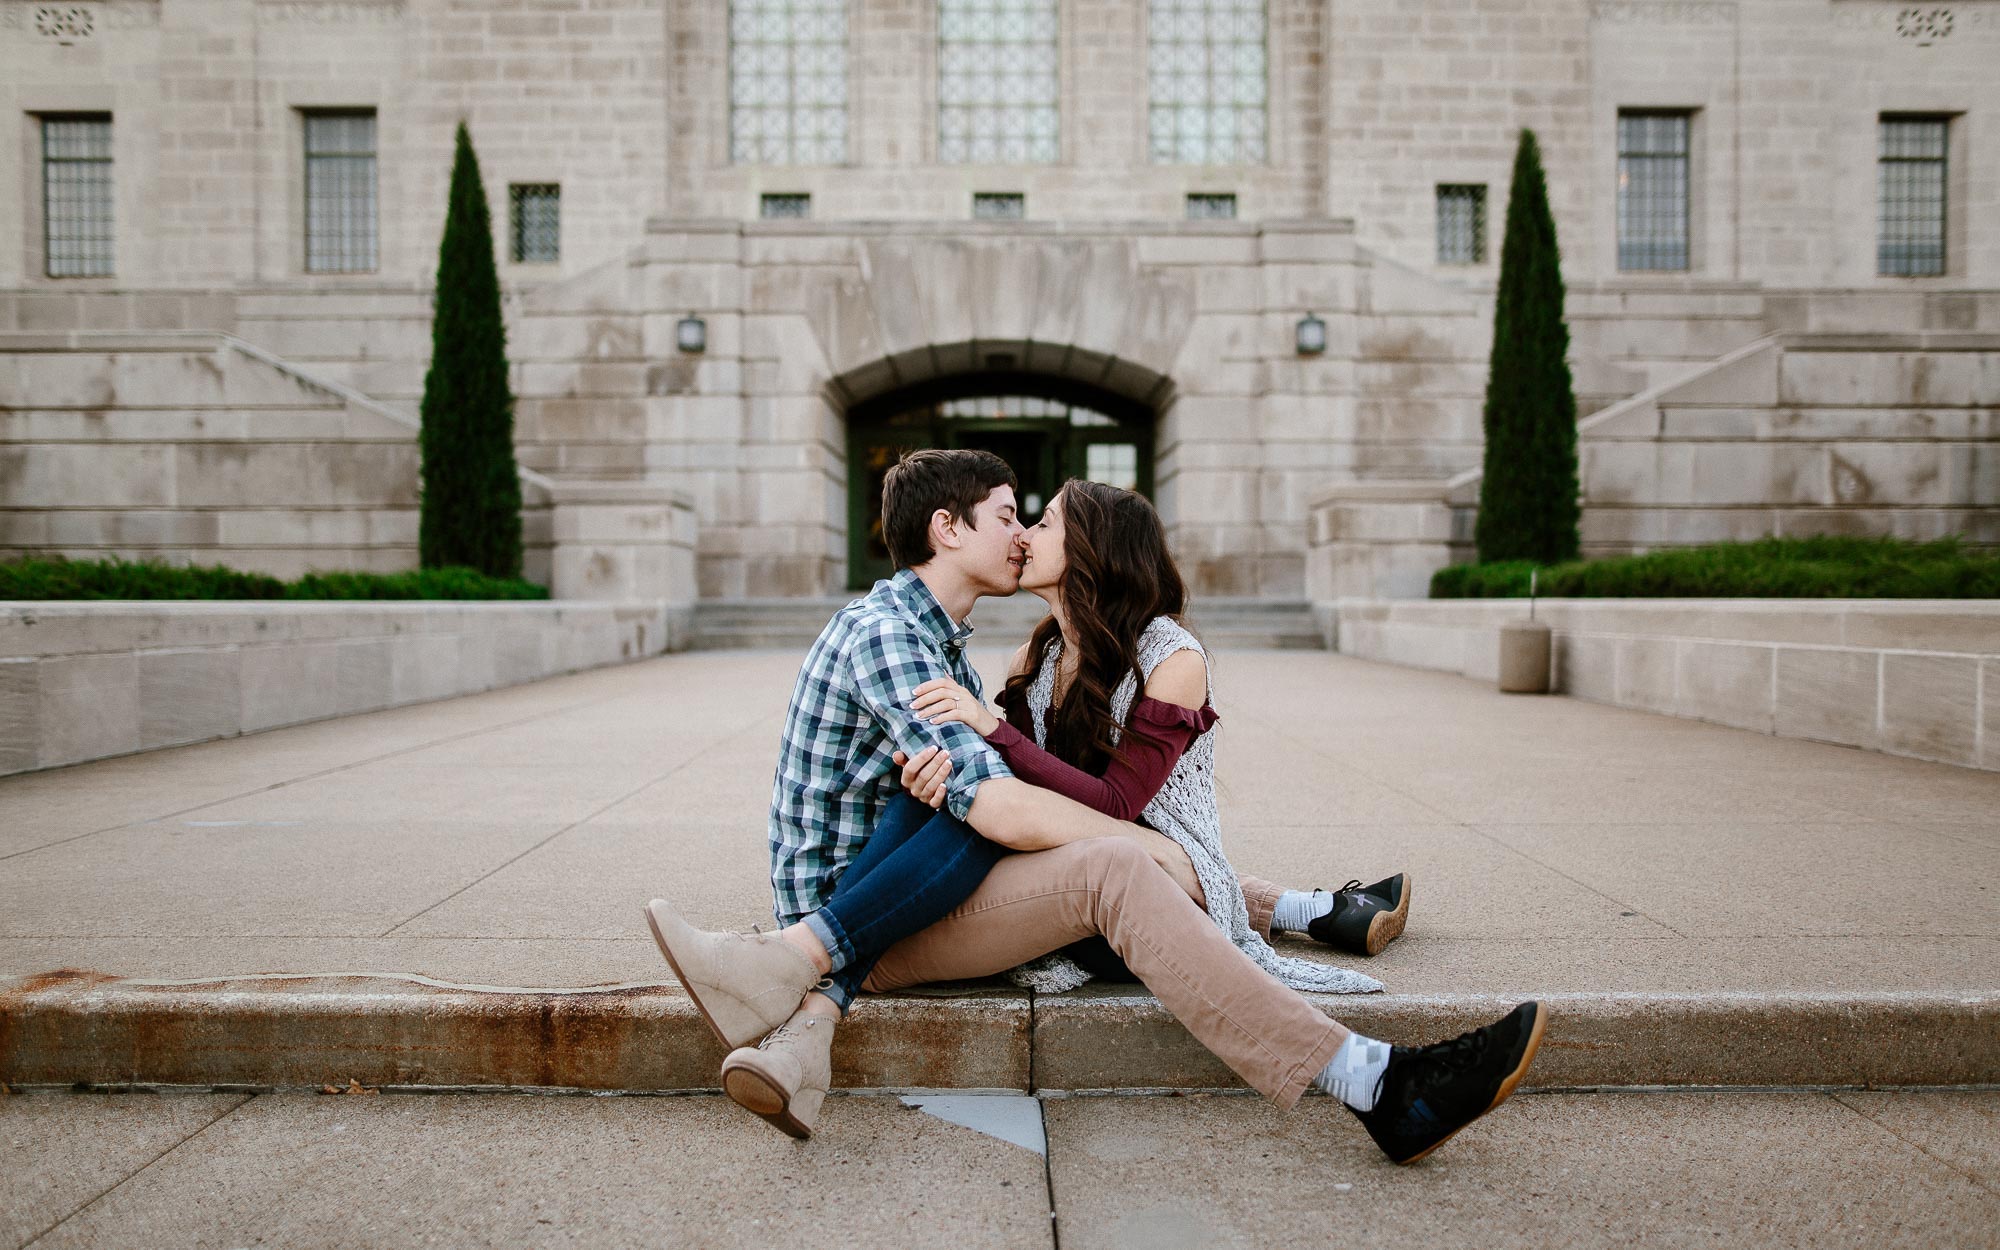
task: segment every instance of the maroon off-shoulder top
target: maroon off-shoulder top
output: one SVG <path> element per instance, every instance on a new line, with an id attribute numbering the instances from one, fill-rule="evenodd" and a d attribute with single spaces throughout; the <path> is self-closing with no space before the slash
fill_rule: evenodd
<path id="1" fill-rule="evenodd" d="M 1056 757 L 1034 743 L 1032 717 L 1026 706 L 1015 707 L 1002 703 L 1006 717 L 988 740 L 1018 779 L 1055 791 L 1117 819 L 1134 821 L 1156 794 L 1190 744 L 1220 719 L 1211 705 L 1194 710 L 1143 695 L 1135 701 L 1121 740 L 1122 758 L 1114 758 L 1103 776 L 1094 776 Z"/>

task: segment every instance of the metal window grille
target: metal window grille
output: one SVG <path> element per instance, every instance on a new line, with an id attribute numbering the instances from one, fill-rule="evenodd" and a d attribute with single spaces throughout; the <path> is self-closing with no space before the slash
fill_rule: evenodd
<path id="1" fill-rule="evenodd" d="M 1878 195 L 1878 273 L 1887 276 L 1936 276 L 1946 273 L 1947 149 L 1949 120 L 1941 117 L 1884 117 L 1879 122 Z"/>
<path id="2" fill-rule="evenodd" d="M 1149 123 L 1151 156 L 1155 163 L 1240 164 L 1263 162 L 1267 153 L 1267 20 L 1264 0 L 1150 0 L 1149 43 Z"/>
<path id="3" fill-rule="evenodd" d="M 1021 220 L 1025 218 L 1025 195 L 1018 193 L 975 193 L 973 197 L 973 218 L 980 220 Z"/>
<path id="4" fill-rule="evenodd" d="M 1436 193 L 1437 260 L 1439 264 L 1467 265 L 1484 263 L 1486 256 L 1486 186 L 1482 184 L 1468 185 L 1438 185 Z"/>
<path id="5" fill-rule="evenodd" d="M 509 186 L 511 258 L 515 263 L 552 263 L 560 260 L 560 184 L 513 184 Z"/>
<path id="6" fill-rule="evenodd" d="M 731 159 L 737 164 L 795 165 L 843 163 L 847 153 L 847 0 L 731 0 Z"/>
<path id="7" fill-rule="evenodd" d="M 114 274 L 111 120 L 109 115 L 43 118 L 43 160 L 45 273 L 51 277 L 100 277 Z"/>
<path id="8" fill-rule="evenodd" d="M 1621 111 L 1618 117 L 1618 179 L 1617 202 L 1618 263 L 1621 270 L 1679 271 L 1689 269 L 1689 148 L 1690 113 Z"/>
<path id="9" fill-rule="evenodd" d="M 760 196 L 760 217 L 767 219 L 806 219 L 810 217 L 811 196 L 806 193 L 767 193 Z"/>
<path id="10" fill-rule="evenodd" d="M 373 272 L 378 266 L 376 119 L 374 110 L 307 113 L 304 117 L 305 149 L 305 218 L 306 270 L 315 273 Z"/>
<path id="11" fill-rule="evenodd" d="M 939 0 L 939 111 L 940 161 L 947 163 L 1052 163 L 1059 158 L 1059 86 L 1057 40 L 1057 0 Z"/>
<path id="12" fill-rule="evenodd" d="M 1237 217 L 1237 200 L 1234 194 L 1195 193 L 1186 196 L 1186 218 L 1192 220 L 1231 220 Z"/>

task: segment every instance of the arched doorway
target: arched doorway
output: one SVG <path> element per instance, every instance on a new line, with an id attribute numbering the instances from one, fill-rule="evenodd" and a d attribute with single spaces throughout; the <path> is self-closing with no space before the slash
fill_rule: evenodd
<path id="1" fill-rule="evenodd" d="M 1050 496 L 1068 478 L 1082 476 L 1152 495 L 1156 413 L 1150 405 L 1099 387 L 1056 376 L 980 372 L 907 386 L 856 405 L 848 413 L 848 580 L 850 589 L 864 589 L 891 572 L 890 558 L 881 538 L 881 491 L 884 474 L 905 451 L 926 448 L 976 448 L 991 451 L 1007 461 L 1017 474 L 1023 523 L 1034 524 Z"/>

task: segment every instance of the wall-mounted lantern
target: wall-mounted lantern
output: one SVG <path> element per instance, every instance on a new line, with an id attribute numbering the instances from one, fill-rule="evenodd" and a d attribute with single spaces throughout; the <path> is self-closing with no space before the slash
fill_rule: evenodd
<path id="1" fill-rule="evenodd" d="M 698 354 L 705 351 L 706 343 L 706 321 L 691 314 L 677 322 L 677 345 L 683 353 Z"/>
<path id="2" fill-rule="evenodd" d="M 1296 350 L 1299 355 L 1317 355 L 1323 353 L 1327 345 L 1326 325 L 1323 320 L 1310 312 L 1296 324 Z"/>

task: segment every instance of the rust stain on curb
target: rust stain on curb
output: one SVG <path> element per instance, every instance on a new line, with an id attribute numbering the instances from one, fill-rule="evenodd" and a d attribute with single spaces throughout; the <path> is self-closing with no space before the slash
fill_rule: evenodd
<path id="1" fill-rule="evenodd" d="M 647 1091 L 716 1088 L 723 1048 L 677 986 L 653 984 L 546 989 L 454 985 L 405 974 L 273 974 L 182 982 L 128 980 L 98 971 L 65 967 L 0 985 L 0 1082 L 289 1086 L 498 1086 Z M 2000 1083 L 2000 994 L 1574 994 L 1542 996 L 1552 1018 L 1544 1054 L 1528 1077 L 1531 1087 L 1646 1085 L 1947 1085 Z M 841 1088 L 1073 1090 L 1131 1088 L 1240 1089 L 1239 1080 L 1147 994 L 1108 989 L 1034 998 L 1008 988 L 976 987 L 953 995 L 866 996 L 835 1037 L 834 1081 Z M 1484 996 L 1421 997 L 1325 998 L 1322 1009 L 1369 1034 L 1404 1043 L 1445 1038 L 1496 1016 L 1512 1001 Z"/>

